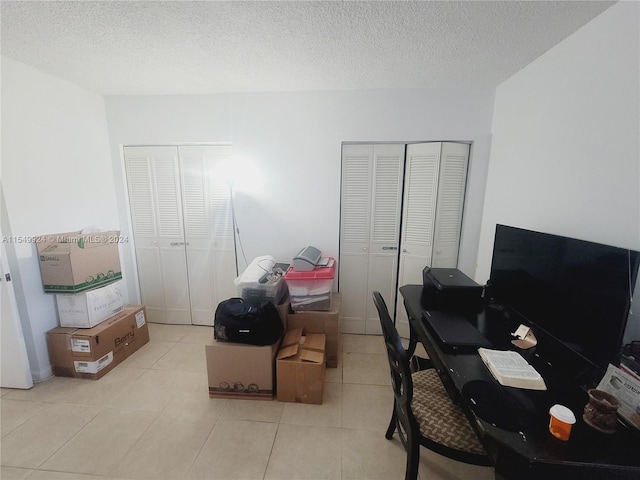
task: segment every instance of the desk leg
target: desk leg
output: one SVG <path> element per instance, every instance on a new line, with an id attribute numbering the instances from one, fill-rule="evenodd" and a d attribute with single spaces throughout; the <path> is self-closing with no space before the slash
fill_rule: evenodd
<path id="1" fill-rule="evenodd" d="M 410 358 L 414 355 L 417 344 L 416 334 L 415 333 L 412 326 L 411 327 L 411 322 L 409 322 L 409 327 L 410 333 L 409 344 L 407 348 L 408 359 L 409 358 Z"/>

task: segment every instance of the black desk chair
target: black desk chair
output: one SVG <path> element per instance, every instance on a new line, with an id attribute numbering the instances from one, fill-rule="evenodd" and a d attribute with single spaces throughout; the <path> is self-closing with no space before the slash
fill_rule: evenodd
<path id="1" fill-rule="evenodd" d="M 463 411 L 451 401 L 435 369 L 429 361 L 419 363 L 429 367 L 412 373 L 408 356 L 389 314 L 385 301 L 379 292 L 373 292 L 373 299 L 379 314 L 390 367 L 391 381 L 394 394 L 394 407 L 391 420 L 385 435 L 390 440 L 396 429 L 407 453 L 405 480 L 413 480 L 417 478 L 421 445 L 437 453 L 455 460 L 473 464 L 487 466 L 491 465 L 484 449 Z"/>

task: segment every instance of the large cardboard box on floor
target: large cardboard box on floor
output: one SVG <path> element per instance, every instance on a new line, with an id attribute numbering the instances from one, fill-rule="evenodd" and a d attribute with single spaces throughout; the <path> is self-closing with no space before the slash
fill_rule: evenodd
<path id="1" fill-rule="evenodd" d="M 303 328 L 306 333 L 322 333 L 326 335 L 326 366 L 330 368 L 335 368 L 338 364 L 338 357 L 340 326 L 341 294 L 335 291 L 331 295 L 331 306 L 329 311 L 297 311 L 288 313 L 287 320 L 287 329 Z"/>
<path id="2" fill-rule="evenodd" d="M 93 379 L 99 379 L 149 341 L 148 325 L 146 321 L 144 305 L 127 305 L 121 313 L 107 320 L 92 328 L 82 329 L 67 327 L 57 327 L 47 332 L 47 342 L 50 359 L 55 376 Z"/>
<path id="3" fill-rule="evenodd" d="M 91 328 L 121 312 L 124 308 L 123 289 L 122 280 L 117 281 L 95 289 L 75 294 L 56 294 L 56 301 L 60 326 L 67 327 Z"/>
<path id="4" fill-rule="evenodd" d="M 275 358 L 280 344 L 280 340 L 271 345 L 259 346 L 229 342 L 213 341 L 205 346 L 209 389 L 209 396 L 213 398 L 236 398 L 268 400 L 272 400 L 275 392 Z"/>
<path id="5" fill-rule="evenodd" d="M 277 398 L 280 401 L 315 404 L 322 404 L 325 376 L 325 346 L 326 336 L 322 334 L 310 333 L 303 334 L 303 329 L 297 328 L 286 332 L 276 359 L 277 389 Z"/>
<path id="6" fill-rule="evenodd" d="M 102 286 L 122 278 L 118 246 L 122 239 L 119 231 L 111 231 L 83 234 L 79 231 L 65 233 L 46 235 L 38 237 L 37 247 L 41 276 L 45 293 L 77 293 Z"/>

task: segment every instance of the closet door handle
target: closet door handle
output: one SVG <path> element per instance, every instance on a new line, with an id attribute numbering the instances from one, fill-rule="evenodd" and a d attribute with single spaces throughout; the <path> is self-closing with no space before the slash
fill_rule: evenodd
<path id="1" fill-rule="evenodd" d="M 398 250 L 398 247 L 394 246 L 386 246 L 382 247 L 382 250 Z"/>
<path id="2" fill-rule="evenodd" d="M 180 246 L 189 245 L 189 243 L 187 242 L 172 242 L 171 241 L 170 246 Z"/>

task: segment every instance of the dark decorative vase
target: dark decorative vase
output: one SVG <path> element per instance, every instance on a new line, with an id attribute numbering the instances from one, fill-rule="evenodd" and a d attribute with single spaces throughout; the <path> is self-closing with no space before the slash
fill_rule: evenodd
<path id="1" fill-rule="evenodd" d="M 587 425 L 602 433 L 613 433 L 616 431 L 617 419 L 617 413 L 620 403 L 616 397 L 605 391 L 594 389 L 588 390 L 589 401 L 584 409 L 583 419 Z"/>

